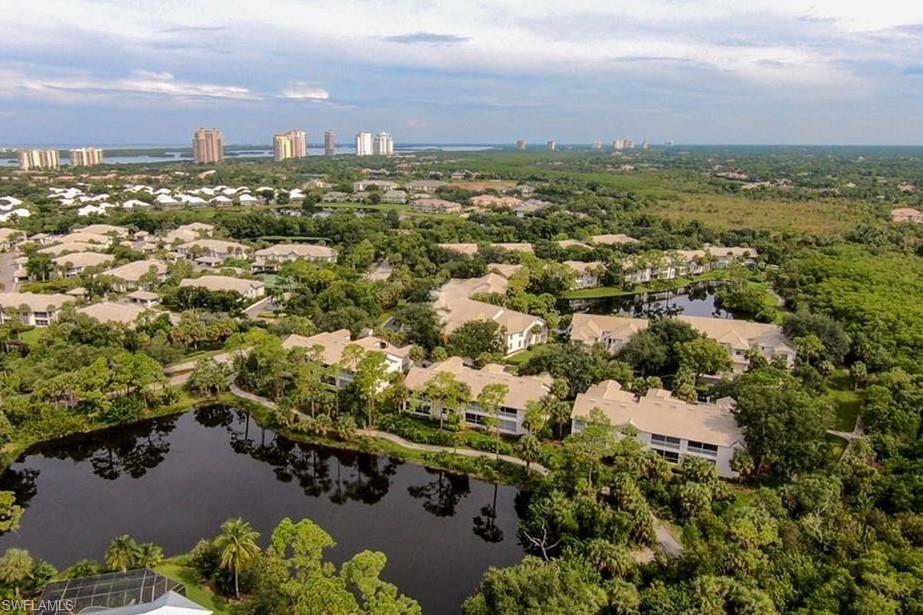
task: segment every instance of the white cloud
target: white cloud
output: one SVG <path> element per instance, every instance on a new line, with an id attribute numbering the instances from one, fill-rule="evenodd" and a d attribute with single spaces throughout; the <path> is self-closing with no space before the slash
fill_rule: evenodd
<path id="1" fill-rule="evenodd" d="M 283 89 L 282 94 L 283 98 L 299 100 L 324 101 L 329 99 L 329 95 L 328 90 L 302 82 L 293 82 Z"/>

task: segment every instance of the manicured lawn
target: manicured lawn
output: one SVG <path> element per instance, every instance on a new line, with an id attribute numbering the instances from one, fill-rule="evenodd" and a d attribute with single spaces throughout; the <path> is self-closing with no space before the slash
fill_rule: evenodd
<path id="1" fill-rule="evenodd" d="M 213 593 L 210 589 L 197 583 L 193 570 L 178 563 L 174 560 L 169 560 L 156 567 L 155 571 L 167 577 L 183 583 L 186 588 L 186 596 L 191 600 L 213 611 L 215 615 L 225 614 L 230 615 L 231 611 L 226 601 Z"/>
<path id="2" fill-rule="evenodd" d="M 826 398 L 833 407 L 835 414 L 831 428 L 840 431 L 850 432 L 854 429 L 862 404 L 862 397 L 853 390 L 851 380 L 845 371 L 840 371 L 831 378 Z"/>
<path id="3" fill-rule="evenodd" d="M 530 349 L 518 352 L 510 356 L 505 359 L 505 363 L 515 366 L 519 366 L 523 364 L 530 359 L 534 352 L 534 351 Z"/>
<path id="4" fill-rule="evenodd" d="M 45 334 L 46 329 L 36 327 L 21 334 L 22 341 L 31 348 L 35 348 Z"/>

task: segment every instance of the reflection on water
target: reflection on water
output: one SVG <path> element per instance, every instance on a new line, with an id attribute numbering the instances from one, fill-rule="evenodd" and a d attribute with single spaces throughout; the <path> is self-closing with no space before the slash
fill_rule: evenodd
<path id="1" fill-rule="evenodd" d="M 36 447 L 0 476 L 0 489 L 12 490 L 26 509 L 19 532 L 0 536 L 0 550 L 17 545 L 61 567 L 83 558 L 101 559 L 108 542 L 116 535 L 130 532 L 137 540 L 157 542 L 169 555 L 187 551 L 201 538 L 215 535 L 222 521 L 238 515 L 248 519 L 265 538 L 282 517 L 312 518 L 339 542 L 329 555 L 337 563 L 364 549 L 383 550 L 390 560 L 383 576 L 422 602 L 426 612 L 453 613 L 474 588 L 488 566 L 508 566 L 520 560 L 523 552 L 515 534 L 526 495 L 512 487 L 492 484 L 443 471 L 430 470 L 392 458 L 294 442 L 260 426 L 242 410 L 213 405 L 181 416 L 167 417 L 87 435 L 71 437 Z"/>
<path id="2" fill-rule="evenodd" d="M 682 315 L 722 318 L 732 318 L 733 314 L 716 306 L 717 284 L 698 284 L 677 291 L 595 299 L 569 301 L 565 307 L 571 311 L 586 312 L 597 314 L 614 314 L 639 318 L 647 318 Z"/>

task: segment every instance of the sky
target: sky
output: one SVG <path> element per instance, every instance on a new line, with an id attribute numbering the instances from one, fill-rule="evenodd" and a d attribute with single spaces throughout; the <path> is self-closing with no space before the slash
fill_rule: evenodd
<path id="1" fill-rule="evenodd" d="M 187 144 L 196 126 L 219 127 L 229 144 L 271 143 L 271 134 L 295 128 L 306 130 L 313 144 L 330 128 L 344 144 L 359 131 L 388 130 L 399 143 L 511 143 L 519 137 L 531 142 L 586 143 L 624 138 L 650 142 L 790 144 L 923 144 L 923 2 L 908 0 L 742 0 L 465 0 L 337 0 L 321 2 L 302 0 L 114 0 L 0 0 L 0 145 Z"/>

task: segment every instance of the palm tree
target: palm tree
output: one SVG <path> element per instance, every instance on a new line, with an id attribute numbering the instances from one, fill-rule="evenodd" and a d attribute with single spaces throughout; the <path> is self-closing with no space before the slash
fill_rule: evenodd
<path id="1" fill-rule="evenodd" d="M 33 576 L 34 561 L 29 552 L 23 549 L 12 548 L 7 550 L 0 560 L 0 580 L 6 584 L 14 586 L 16 597 L 20 598 L 20 587 L 22 583 Z"/>
<path id="2" fill-rule="evenodd" d="M 217 547 L 221 550 L 220 561 L 221 566 L 234 574 L 235 595 L 239 600 L 239 573 L 253 563 L 259 554 L 259 548 L 256 542 L 260 534 L 252 528 L 249 523 L 240 518 L 227 520 L 221 527 L 222 532 L 216 540 Z"/>
<path id="3" fill-rule="evenodd" d="M 139 548 L 135 540 L 126 534 L 115 537 L 111 542 L 105 553 L 105 560 L 106 564 L 110 570 L 124 572 L 135 567 L 138 555 Z"/>
<path id="4" fill-rule="evenodd" d="M 136 558 L 136 563 L 139 567 L 148 568 L 152 568 L 163 562 L 163 549 L 154 543 L 149 542 L 140 544 L 137 549 Z"/>

